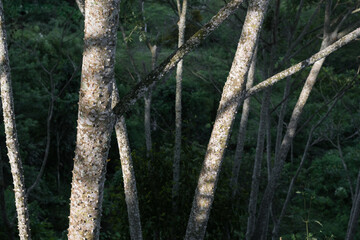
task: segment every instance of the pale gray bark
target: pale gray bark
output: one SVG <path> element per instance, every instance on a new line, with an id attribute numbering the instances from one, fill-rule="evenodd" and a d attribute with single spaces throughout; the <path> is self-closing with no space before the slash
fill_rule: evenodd
<path id="1" fill-rule="evenodd" d="M 326 57 L 335 51 L 354 40 L 360 36 L 360 28 L 358 28 L 341 38 L 339 40 L 313 55 L 309 58 L 297 64 L 292 66 L 289 68 L 278 73 L 256 85 L 250 89 L 244 94 L 244 98 L 249 97 L 265 89 L 274 85 L 278 82 L 285 78 L 294 74 L 306 67 L 313 64 L 321 59 Z"/>
<path id="2" fill-rule="evenodd" d="M 246 132 L 248 120 L 250 109 L 250 98 L 245 99 L 242 107 L 242 111 L 239 129 L 237 137 L 237 143 L 235 153 L 231 179 L 230 180 L 230 186 L 232 193 L 232 199 L 234 199 L 236 195 L 237 191 L 238 178 L 243 157 L 245 139 L 246 137 Z M 257 47 L 256 47 L 251 63 L 248 73 L 246 85 L 246 90 L 250 89 L 253 85 L 256 66 Z"/>
<path id="3" fill-rule="evenodd" d="M 257 139 L 257 143 L 255 157 L 253 172 L 252 177 L 252 181 L 250 195 L 248 209 L 249 216 L 248 217 L 246 236 L 246 239 L 249 240 L 253 234 L 255 226 L 256 215 L 256 211 L 260 181 L 261 168 L 263 157 L 265 137 L 267 118 L 268 112 L 271 93 L 271 89 L 267 89 L 264 93 L 262 103 L 260 117 L 258 132 Z"/>
<path id="4" fill-rule="evenodd" d="M 23 172 L 19 146 L 16 128 L 14 108 L 12 88 L 7 42 L 6 41 L 7 37 L 6 35 L 4 14 L 2 1 L 0 1 L 0 68 L 1 74 L 0 78 L 1 84 L 1 97 L 6 139 L 6 143 L 13 181 L 14 186 L 15 200 L 18 222 L 19 236 L 21 240 L 27 240 L 31 239 L 29 218 L 27 206 L 27 199 L 25 189 Z"/>
<path id="5" fill-rule="evenodd" d="M 114 119 L 111 107 L 111 101 L 112 87 L 114 76 L 114 70 L 119 7 L 119 0 L 85 0 L 85 25 L 83 61 L 81 85 L 80 90 L 77 135 L 77 139 L 74 162 L 73 175 L 70 204 L 70 211 L 68 235 L 69 240 L 87 239 L 91 240 L 95 240 L 99 239 L 100 223 L 107 157 L 110 144 L 110 138 L 114 123 Z"/>
<path id="6" fill-rule="evenodd" d="M 137 194 L 136 181 L 131 155 L 131 151 L 126 128 L 125 118 L 123 116 L 116 121 L 115 128 L 116 136 L 119 150 L 122 172 L 124 184 L 125 202 L 126 201 L 128 216 L 130 232 L 130 236 L 132 240 L 143 240 L 142 236 L 141 223 L 140 217 L 139 206 Z M 113 86 L 112 103 L 114 107 L 119 100 L 119 96 L 117 86 L 114 80 Z"/>
<path id="7" fill-rule="evenodd" d="M 114 113 L 119 117 L 129 110 L 132 105 L 147 92 L 149 88 L 156 84 L 156 82 L 169 73 L 184 56 L 197 47 L 207 37 L 218 27 L 231 15 L 235 12 L 243 1 L 244 0 L 232 0 L 222 8 L 221 8 L 217 14 L 188 40 L 186 41 L 184 45 L 177 50 L 166 59 L 143 80 L 135 86 L 133 90 L 128 94 L 116 105 L 114 109 Z"/>
<path id="8" fill-rule="evenodd" d="M 176 213 L 177 211 L 177 206 L 179 190 L 180 182 L 180 167 L 181 155 L 182 123 L 182 86 L 183 64 L 183 60 L 180 60 L 177 65 L 176 74 L 176 86 L 175 109 L 175 139 L 174 150 L 173 173 L 173 177 L 172 200 L 172 204 L 173 212 Z M 179 16 L 178 27 L 178 48 L 180 48 L 184 43 L 185 38 L 186 18 L 187 4 L 187 0 L 183 0 L 181 5 L 180 0 L 177 0 L 178 12 Z"/>
<path id="9" fill-rule="evenodd" d="M 185 240 L 200 240 L 204 238 L 206 228 L 210 213 L 210 209 L 213 201 L 216 187 L 223 157 L 232 126 L 241 98 L 241 94 L 245 85 L 245 76 L 249 68 L 262 23 L 269 0 L 253 0 L 250 3 L 237 49 L 229 75 L 224 87 L 216 118 L 202 168 L 199 178 L 187 227 Z"/>

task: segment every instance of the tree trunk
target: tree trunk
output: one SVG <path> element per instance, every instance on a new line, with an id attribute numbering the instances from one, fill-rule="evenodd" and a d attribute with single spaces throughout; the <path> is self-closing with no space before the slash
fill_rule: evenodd
<path id="1" fill-rule="evenodd" d="M 348 227 L 345 240 L 351 240 L 355 239 L 355 236 L 358 225 L 358 221 L 360 213 L 360 196 L 359 192 L 360 182 L 360 172 L 359 170 L 356 188 L 356 192 L 355 197 L 356 195 L 355 201 L 354 201 L 352 206 L 349 220 L 348 225 Z"/>
<path id="2" fill-rule="evenodd" d="M 132 240 L 142 240 L 142 234 L 140 216 L 138 200 L 137 194 L 136 181 L 131 154 L 130 146 L 127 133 L 125 119 L 123 116 L 115 123 L 115 129 L 119 151 L 122 171 L 123 176 L 124 186 L 125 199 L 127 206 L 128 218 L 129 222 L 130 234 Z M 112 106 L 115 106 L 119 99 L 117 87 L 114 79 L 112 99 Z"/>
<path id="3" fill-rule="evenodd" d="M 245 139 L 246 137 L 246 131 L 248 120 L 250 109 L 250 98 L 245 99 L 242 107 L 242 111 L 239 129 L 237 138 L 237 142 L 232 171 L 232 175 L 230 181 L 230 186 L 232 193 L 232 199 L 234 200 L 238 189 L 237 186 L 238 182 L 238 178 L 243 157 Z M 253 84 L 256 66 L 257 50 L 256 46 L 252 59 L 247 78 L 246 87 L 247 90 L 251 88 Z"/>
<path id="4" fill-rule="evenodd" d="M 0 53 L 0 64 L 1 74 L 0 78 L 1 84 L 1 97 L 5 130 L 6 138 L 6 143 L 8 154 L 13 180 L 15 197 L 15 201 L 18 221 L 19 236 L 21 240 L 26 240 L 31 239 L 29 219 L 27 203 L 27 199 L 25 191 L 24 179 L 21 159 L 20 156 L 20 150 L 18 141 L 16 128 L 14 108 L 10 70 L 7 42 L 6 41 L 7 37 L 6 34 L 3 7 L 2 1 L 0 1 Z"/>
<path id="5" fill-rule="evenodd" d="M 258 194 L 260 182 L 260 178 L 261 168 L 263 157 L 265 137 L 267 117 L 268 113 L 271 91 L 272 90 L 268 89 L 264 93 L 262 103 L 260 117 L 258 132 L 256 149 L 254 165 L 252 179 L 251 189 L 249 201 L 248 210 L 249 215 L 247 224 L 246 239 L 250 240 L 253 233 L 255 227 L 256 213 Z"/>
<path id="6" fill-rule="evenodd" d="M 232 66 L 227 80 L 224 87 L 216 118 L 203 165 L 199 178 L 187 227 L 185 239 L 190 240 L 196 239 L 199 240 L 203 239 L 205 235 L 207 222 L 210 214 L 210 209 L 213 201 L 218 178 L 224 153 L 238 106 L 241 100 L 241 96 L 244 86 L 244 79 L 249 67 L 267 7 L 269 0 L 255 0 L 250 2 L 248 11 Z"/>
<path id="7" fill-rule="evenodd" d="M 182 128 L 182 105 L 181 101 L 182 93 L 182 82 L 183 64 L 183 60 L 180 60 L 177 65 L 176 74 L 176 88 L 175 111 L 175 138 L 174 151 L 173 174 L 172 204 L 173 213 L 177 214 L 177 207 L 179 190 L 180 180 L 180 171 L 181 149 L 181 142 L 182 136 L 181 132 Z M 184 43 L 185 36 L 186 20 L 187 0 L 183 0 L 181 7 L 180 0 L 177 0 L 179 18 L 178 27 L 178 35 L 179 33 L 178 42 L 179 49 Z"/>
<path id="8" fill-rule="evenodd" d="M 308 137 L 308 139 L 304 150 L 303 155 L 298 168 L 295 174 L 292 178 L 289 185 L 286 198 L 284 203 L 279 217 L 276 223 L 274 224 L 272 232 L 272 240 L 277 240 L 279 237 L 279 232 L 282 220 L 285 215 L 287 208 L 290 203 L 290 198 L 291 198 L 295 182 L 304 164 L 309 150 L 312 145 L 311 143 L 313 134 L 317 127 L 319 127 L 321 124 L 328 116 L 336 104 L 339 99 L 344 95 L 344 92 L 337 96 L 337 97 L 332 105 L 331 105 L 326 113 L 310 130 Z"/>
<path id="9" fill-rule="evenodd" d="M 136 85 L 131 92 L 124 97 L 114 108 L 114 113 L 119 117 L 129 110 L 132 105 L 147 92 L 149 88 L 153 86 L 157 81 L 163 77 L 172 70 L 181 59 L 187 54 L 194 49 L 217 28 L 232 14 L 238 9 L 243 0 L 232 0 L 222 8 L 219 11 L 214 17 L 199 30 L 188 40 L 186 41 L 184 45 L 177 50 L 161 63 L 158 67 L 148 74 L 146 78 Z"/>
<path id="10" fill-rule="evenodd" d="M 68 240 L 75 240 L 82 239 L 97 240 L 99 237 L 100 223 L 107 157 L 110 144 L 110 138 L 114 125 L 114 119 L 111 106 L 112 83 L 113 85 L 117 29 L 118 25 L 119 0 L 85 0 L 85 27 L 83 60 L 81 86 L 80 88 L 77 139 L 74 162 L 73 175 L 70 203 L 70 222 L 68 232 Z"/>
<path id="11" fill-rule="evenodd" d="M 280 178 L 283 167 L 292 141 L 295 135 L 296 130 L 299 119 L 305 105 L 312 89 L 316 81 L 319 72 L 325 60 L 325 57 L 315 63 L 312 68 L 301 92 L 298 100 L 295 106 L 286 132 L 279 150 L 278 159 L 275 160 L 275 164 L 272 171 L 270 180 L 267 186 L 261 203 L 259 209 L 259 214 L 256 223 L 254 234 L 252 240 L 259 240 L 264 233 L 264 227 L 266 224 L 266 218 L 263 217 L 268 214 L 275 192 L 276 186 Z M 330 22 L 330 16 L 325 13 L 324 38 L 321 45 L 321 50 L 322 50 L 331 44 L 330 35 L 328 29 Z"/>

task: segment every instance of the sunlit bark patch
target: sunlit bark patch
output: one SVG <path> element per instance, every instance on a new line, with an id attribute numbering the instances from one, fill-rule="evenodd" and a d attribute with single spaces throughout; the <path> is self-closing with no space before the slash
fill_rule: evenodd
<path id="1" fill-rule="evenodd" d="M 98 239 L 99 235 L 102 199 L 106 167 L 106 161 L 108 153 L 110 141 L 110 137 L 114 124 L 114 120 L 111 108 L 111 104 L 112 84 L 114 76 L 115 48 L 117 29 L 119 0 L 89 0 L 85 2 L 85 29 L 83 61 L 81 86 L 80 91 L 77 136 L 77 143 L 75 152 L 70 212 L 69 239 Z"/>

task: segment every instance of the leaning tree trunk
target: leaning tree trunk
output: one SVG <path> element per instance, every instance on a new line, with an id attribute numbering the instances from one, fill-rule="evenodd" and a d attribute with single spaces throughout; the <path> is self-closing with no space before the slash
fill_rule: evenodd
<path id="1" fill-rule="evenodd" d="M 249 240 L 253 234 L 256 218 L 256 211 L 260 181 L 261 166 L 262 164 L 264 148 L 265 137 L 267 116 L 268 114 L 269 105 L 271 94 L 271 89 L 267 89 L 264 93 L 262 103 L 260 117 L 259 126 L 258 130 L 256 151 L 252 178 L 251 189 L 249 201 L 248 210 L 249 215 L 248 218 L 246 235 L 246 239 Z"/>
<path id="2" fill-rule="evenodd" d="M 224 87 L 216 118 L 203 165 L 199 178 L 187 227 L 185 239 L 188 240 L 203 239 L 206 231 L 206 228 L 210 213 L 210 209 L 213 201 L 217 182 L 225 149 L 229 138 L 230 132 L 240 101 L 241 96 L 245 83 L 244 79 L 249 67 L 267 7 L 269 0 L 253 0 L 250 3 L 247 15 L 245 20 L 243 30 L 238 45 L 229 75 Z"/>
<path id="3" fill-rule="evenodd" d="M 126 201 L 128 216 L 130 232 L 130 236 L 132 240 L 142 240 L 142 234 L 140 216 L 138 200 L 137 194 L 136 181 L 131 154 L 130 146 L 128 138 L 126 125 L 124 116 L 117 120 L 115 127 L 116 136 L 119 150 L 122 171 L 124 184 L 125 201 Z M 112 106 L 115 106 L 119 99 L 118 90 L 114 79 L 113 87 L 112 102 Z"/>
<path id="4" fill-rule="evenodd" d="M 182 93 L 182 82 L 183 64 L 183 60 L 180 60 L 177 65 L 176 74 L 176 88 L 175 111 L 175 143 L 174 150 L 173 173 L 173 180 L 172 199 L 172 203 L 173 213 L 177 213 L 177 206 L 180 181 L 180 171 L 181 149 L 181 140 L 182 136 L 181 132 L 182 128 L 182 105 L 181 101 Z M 183 0 L 181 7 L 180 0 L 177 0 L 179 18 L 178 27 L 179 36 L 178 39 L 178 47 L 181 47 L 184 43 L 185 36 L 186 20 L 187 0 Z"/>
<path id="5" fill-rule="evenodd" d="M 238 189 L 237 184 L 238 186 L 238 178 L 242 160 L 243 159 L 244 145 L 245 141 L 247 124 L 250 110 L 250 98 L 245 99 L 242 107 L 242 111 L 239 129 L 237 138 L 237 142 L 232 170 L 232 175 L 230 181 L 230 186 L 232 193 L 231 197 L 233 201 L 234 200 Z M 247 78 L 246 87 L 247 90 L 251 88 L 253 84 L 255 72 L 256 65 L 257 47 L 254 52 L 249 70 Z"/>
<path id="6" fill-rule="evenodd" d="M 29 219 L 27 203 L 21 158 L 20 157 L 20 150 L 18 141 L 16 128 L 14 108 L 11 79 L 10 74 L 10 69 L 7 44 L 6 39 L 7 38 L 5 28 L 5 24 L 2 1 L 0 1 L 0 68 L 1 74 L 0 78 L 1 84 L 1 97 L 5 130 L 8 154 L 13 180 L 15 197 L 15 201 L 18 221 L 19 236 L 21 240 L 26 240 L 31 239 Z"/>
<path id="7" fill-rule="evenodd" d="M 119 0 L 85 0 L 85 22 L 84 47 L 81 84 L 80 90 L 77 135 L 77 139 L 74 162 L 73 175 L 70 203 L 70 223 L 68 231 L 68 239 L 72 240 L 85 239 L 98 239 L 100 226 L 103 193 L 108 152 L 110 145 L 110 138 L 114 123 L 114 119 L 111 107 L 111 98 L 114 75 L 115 56 L 119 6 Z"/>
<path id="8" fill-rule="evenodd" d="M 259 214 L 256 223 L 254 234 L 251 240 L 257 240 L 266 234 L 264 231 L 266 223 L 266 218 L 263 217 L 268 214 L 275 192 L 276 186 L 280 178 L 283 167 L 290 147 L 296 131 L 298 122 L 301 114 L 314 85 L 316 83 L 317 77 L 324 62 L 326 58 L 323 58 L 314 64 L 310 72 L 302 90 L 295 106 L 286 132 L 280 147 L 278 155 L 278 159 L 275 159 L 275 164 L 272 171 L 270 179 L 267 186 L 262 200 L 259 209 Z M 330 23 L 330 18 L 329 14 L 325 14 L 324 34 L 324 38 L 321 45 L 321 50 L 329 46 L 331 42 L 329 29 Z M 327 7 L 328 10 L 328 4 Z"/>

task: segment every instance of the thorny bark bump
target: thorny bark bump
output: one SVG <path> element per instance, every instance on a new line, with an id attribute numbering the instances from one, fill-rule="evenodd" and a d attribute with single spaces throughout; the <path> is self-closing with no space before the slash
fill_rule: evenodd
<path id="1" fill-rule="evenodd" d="M 182 128 L 182 84 L 183 64 L 183 60 L 180 60 L 177 65 L 176 74 L 176 88 L 175 111 L 175 139 L 174 150 L 173 173 L 173 177 L 172 200 L 172 204 L 173 212 L 176 213 L 177 211 L 177 201 L 179 190 L 180 180 L 180 171 L 181 149 L 181 140 L 182 136 L 181 132 Z M 180 0 L 177 0 L 179 18 L 178 25 L 178 45 L 179 49 L 184 43 L 186 23 L 187 0 L 183 0 L 182 5 L 180 4 Z"/>
<path id="2" fill-rule="evenodd" d="M 3 7 L 2 1 L 0 1 L 0 68 L 1 74 L 0 78 L 1 84 L 1 97 L 5 130 L 6 138 L 6 143 L 13 180 L 15 197 L 15 202 L 17 214 L 18 222 L 19 236 L 21 240 L 27 240 L 31 239 L 29 217 L 28 213 L 27 200 L 25 189 L 24 178 L 21 159 L 20 156 L 20 151 L 16 128 L 14 108 L 12 88 L 7 42 L 6 41 L 7 37 L 6 34 Z"/>
<path id="3" fill-rule="evenodd" d="M 125 201 L 126 201 L 130 231 L 130 235 L 132 240 L 142 240 L 142 234 L 140 216 L 138 200 L 137 194 L 136 181 L 131 155 L 130 144 L 128 138 L 126 125 L 124 116 L 117 120 L 115 127 L 116 136 L 119 150 L 122 171 L 124 184 Z M 114 79 L 113 87 L 112 102 L 112 106 L 115 106 L 119 99 L 118 90 Z"/>
<path id="4" fill-rule="evenodd" d="M 97 240 L 99 236 L 102 202 L 106 168 L 107 157 L 110 144 L 110 138 L 114 122 L 111 106 L 111 98 L 114 73 L 117 28 L 118 26 L 119 0 L 85 0 L 85 22 L 84 47 L 81 84 L 80 90 L 77 135 L 77 141 L 75 153 L 71 194 L 70 211 L 70 222 L 68 232 L 68 239 L 73 240 L 82 239 Z"/>
<path id="5" fill-rule="evenodd" d="M 242 111 L 239 129 L 237 137 L 237 142 L 232 171 L 232 175 L 230 181 L 230 186 L 232 193 L 232 199 L 234 200 L 238 189 L 237 186 L 238 182 L 238 178 L 242 160 L 243 158 L 244 146 L 246 135 L 247 124 L 250 110 L 250 98 L 245 99 L 242 107 Z M 256 48 L 252 59 L 247 78 L 246 87 L 247 90 L 251 88 L 253 84 L 256 66 L 257 47 Z"/>
<path id="6" fill-rule="evenodd" d="M 131 106 L 151 88 L 160 79 L 165 75 L 170 72 L 183 57 L 187 54 L 194 49 L 218 27 L 231 15 L 235 12 L 243 1 L 244 0 L 232 0 L 222 8 L 219 11 L 214 17 L 190 38 L 190 39 L 186 41 L 184 45 L 177 50 L 166 59 L 143 80 L 135 86 L 131 92 L 124 97 L 122 99 L 114 108 L 114 113 L 119 117 L 129 110 Z"/>
<path id="7" fill-rule="evenodd" d="M 199 178 L 187 227 L 185 240 L 199 240 L 203 239 L 206 231 L 207 222 L 210 214 L 210 210 L 213 200 L 223 157 L 232 126 L 241 98 L 241 94 L 243 90 L 245 83 L 244 79 L 249 67 L 262 24 L 269 0 L 253 0 L 250 3 L 241 35 L 229 75 L 224 87 L 216 118 L 202 168 Z"/>

